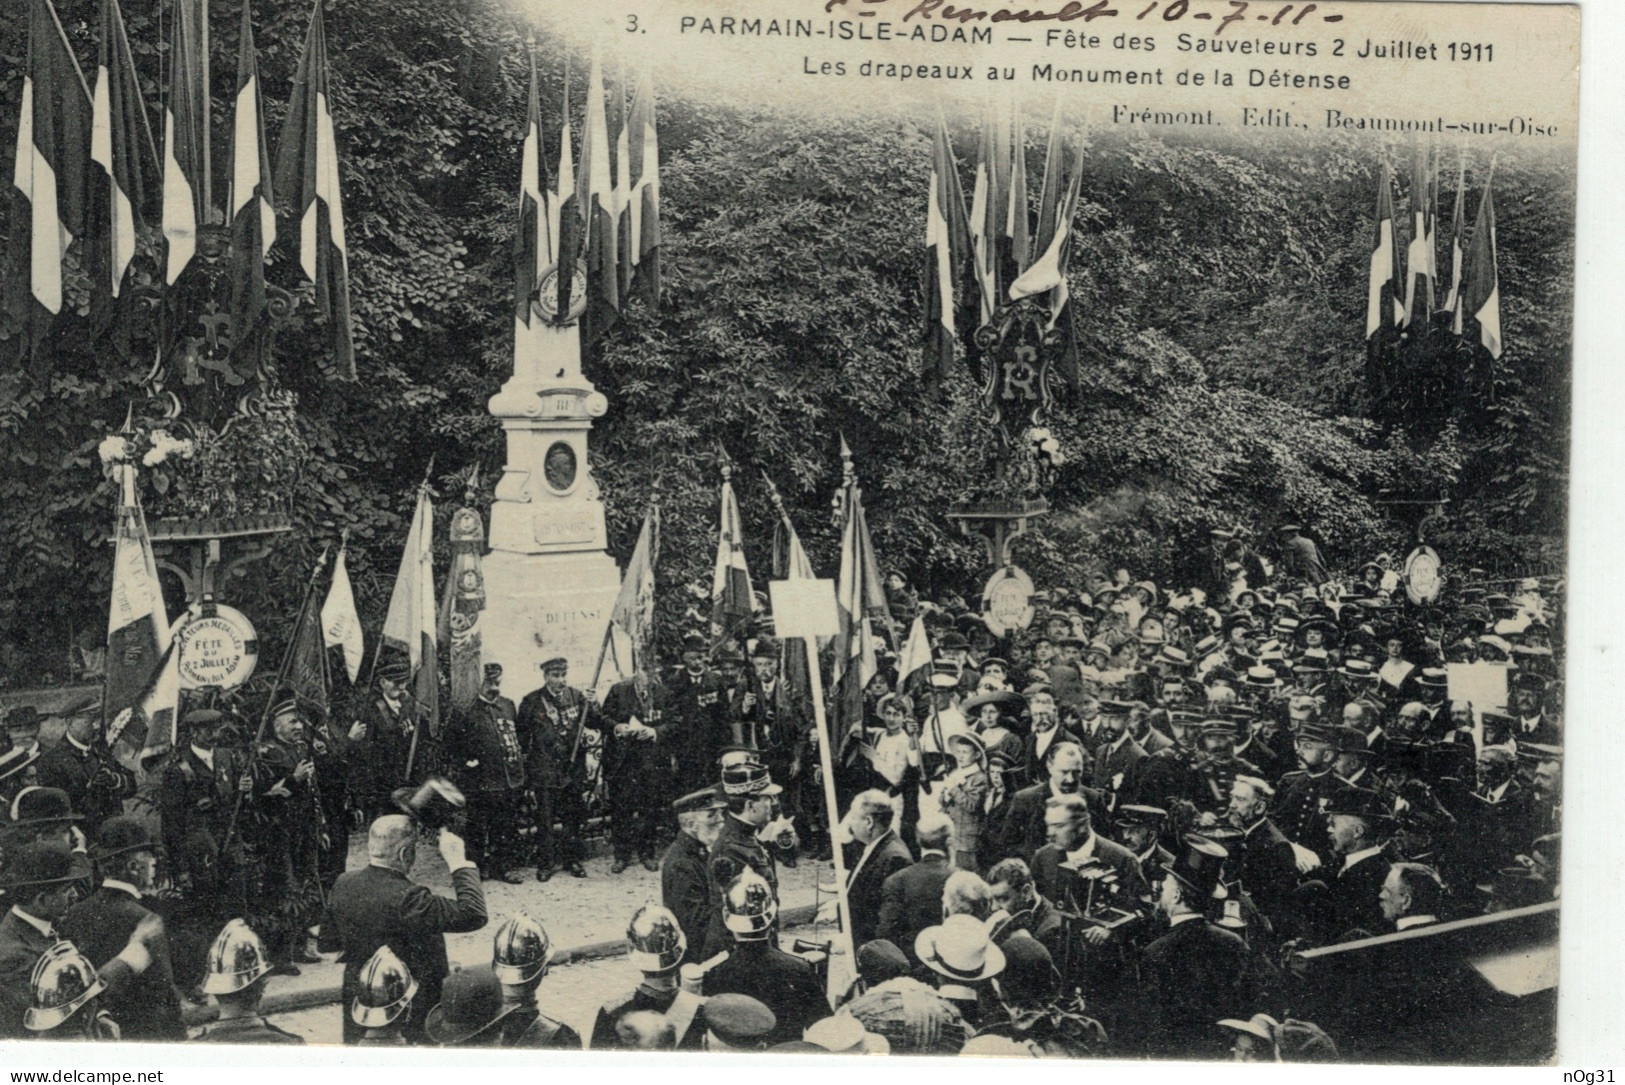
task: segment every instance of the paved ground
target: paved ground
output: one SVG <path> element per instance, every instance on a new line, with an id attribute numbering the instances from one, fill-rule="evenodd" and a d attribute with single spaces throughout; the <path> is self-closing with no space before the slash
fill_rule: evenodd
<path id="1" fill-rule="evenodd" d="M 518 886 L 490 880 L 483 883 L 491 922 L 481 931 L 448 937 L 448 952 L 453 964 L 489 962 L 492 933 L 503 918 L 524 909 L 545 926 L 557 953 L 622 940 L 628 920 L 641 904 L 660 900 L 659 874 L 635 865 L 618 875 L 610 875 L 608 855 L 587 860 L 587 880 L 557 873 L 547 884 L 534 881 L 532 868 L 522 868 L 527 880 Z M 274 978 L 267 989 L 267 1003 L 279 1025 L 306 1036 L 313 1043 L 339 1043 L 337 993 L 343 967 L 329 959 L 327 963 L 303 966 L 301 976 Z M 541 1002 L 549 1011 L 587 1035 L 600 1003 L 635 983 L 636 974 L 621 955 L 598 960 L 566 961 L 555 967 L 543 986 Z M 795 869 L 780 869 L 781 911 L 828 901 L 816 892 L 816 884 L 833 882 L 832 864 L 803 860 Z M 412 878 L 450 894 L 450 876 L 436 851 L 422 848 Z M 795 935 L 821 940 L 833 937 L 832 923 L 796 930 Z M 363 835 L 355 834 L 351 842 L 350 869 L 365 863 Z"/>

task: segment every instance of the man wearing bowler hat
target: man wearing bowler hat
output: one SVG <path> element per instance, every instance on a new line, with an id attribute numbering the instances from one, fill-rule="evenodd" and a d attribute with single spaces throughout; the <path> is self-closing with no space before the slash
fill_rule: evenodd
<path id="1" fill-rule="evenodd" d="M 0 1039 L 15 1039 L 30 1036 L 23 1019 L 34 999 L 30 978 L 40 958 L 62 938 L 56 924 L 78 899 L 91 871 L 83 858 L 56 844 L 30 843 L 8 855 L 4 873 L 0 875 L 0 888 L 12 906 L 0 920 Z M 164 925 L 158 917 L 149 914 L 136 925 L 119 951 L 98 970 L 98 976 L 113 992 L 122 991 L 133 977 L 145 972 L 152 964 L 154 947 L 163 940 Z"/>
<path id="2" fill-rule="evenodd" d="M 390 814 L 375 820 L 367 833 L 367 866 L 344 873 L 334 885 L 321 926 L 321 948 L 325 951 L 342 950 L 345 964 L 340 1010 L 345 1044 L 355 1044 L 364 1031 L 345 1010 L 361 992 L 362 970 L 381 946 L 389 946 L 421 986 L 403 1033 L 410 1043 L 425 1043 L 423 1023 L 429 1011 L 440 1002 L 442 986 L 449 970 L 444 935 L 479 930 L 488 922 L 479 869 L 467 857 L 463 840 L 448 828 L 439 829 L 437 847 L 450 872 L 455 897 L 442 896 L 408 878 L 417 858 L 419 822 L 404 814 Z"/>
<path id="3" fill-rule="evenodd" d="M 545 660 L 540 667 L 545 684 L 523 697 L 517 712 L 517 730 L 526 758 L 526 783 L 536 799 L 538 838 L 535 848 L 537 881 L 546 881 L 560 867 L 575 877 L 584 877 L 585 837 L 588 810 L 585 801 L 587 782 L 585 732 L 603 729 L 597 710 L 585 693 L 568 685 L 568 660 L 561 656 Z M 617 852 L 617 867 L 624 866 Z"/>
<path id="4" fill-rule="evenodd" d="M 90 850 L 102 878 L 101 887 L 68 909 L 57 925 L 62 936 L 70 940 L 98 969 L 120 954 L 141 922 L 156 915 L 147 905 L 156 878 L 158 847 L 144 825 L 136 818 L 119 815 L 102 823 Z M 153 943 L 154 964 L 122 990 L 104 995 L 103 1006 L 120 1025 L 121 1039 L 179 1042 L 187 1037 L 165 939 Z"/>

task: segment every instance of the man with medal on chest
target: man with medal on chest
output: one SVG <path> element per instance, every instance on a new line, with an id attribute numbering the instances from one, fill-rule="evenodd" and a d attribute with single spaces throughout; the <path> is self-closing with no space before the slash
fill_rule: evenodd
<path id="1" fill-rule="evenodd" d="M 560 868 L 578 879 L 587 877 L 584 866 L 587 811 L 585 797 L 587 773 L 583 731 L 601 729 L 596 709 L 587 695 L 568 685 L 568 660 L 556 656 L 541 663 L 544 685 L 522 698 L 517 714 L 518 731 L 526 756 L 527 777 L 535 795 L 537 814 L 536 879 L 545 882 Z"/>

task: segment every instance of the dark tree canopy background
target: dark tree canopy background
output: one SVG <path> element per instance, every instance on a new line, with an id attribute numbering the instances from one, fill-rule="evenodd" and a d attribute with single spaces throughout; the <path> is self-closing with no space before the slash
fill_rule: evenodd
<path id="1" fill-rule="evenodd" d="M 1561 562 L 1566 503 L 1575 173 L 1572 160 L 1503 147 L 1495 171 L 1505 354 L 1495 366 L 1495 404 L 1420 442 L 1385 436 L 1365 420 L 1363 310 L 1376 171 L 1385 154 L 1408 180 L 1409 146 L 1322 135 L 1231 143 L 1099 129 L 1092 133 L 1071 273 L 1084 373 L 1051 422 L 1067 457 L 1050 497 L 1056 510 L 1017 545 L 1016 558 L 1041 581 L 1077 584 L 1089 568 L 1123 566 L 1155 580 L 1184 579 L 1210 525 L 1243 523 L 1266 537 L 1286 515 L 1307 523 L 1335 564 L 1408 549 L 1412 527 L 1377 498 L 1446 482 L 1454 502 L 1432 540 L 1446 561 L 1516 572 Z M 968 384 L 928 393 L 918 381 L 922 243 L 930 116 L 832 123 L 684 99 L 681 86 L 659 85 L 666 290 L 659 312 L 633 304 L 587 369 L 612 406 L 593 435 L 594 469 L 608 500 L 612 551 L 624 562 L 655 487 L 665 512 L 661 608 L 674 616 L 692 601 L 686 586 L 710 575 L 720 455 L 734 463 L 754 576 L 766 581 L 773 516 L 760 473 L 773 477 L 820 571 L 836 564 L 830 499 L 839 483 L 839 434 L 853 445 L 879 554 L 925 589 L 979 590 L 983 557 L 942 515 L 977 484 L 991 436 Z M 297 399 L 297 435 L 278 444 L 296 462 L 295 532 L 222 594 L 256 620 L 277 651 L 312 561 L 350 525 L 350 567 L 370 637 L 382 618 L 417 484 L 432 456 L 444 514 L 476 462 L 487 479 L 503 462 L 502 432 L 484 404 L 511 372 L 511 249 L 523 111 L 525 27 L 487 0 L 343 0 L 328 12 L 333 102 L 345 191 L 359 383 L 324 384 L 312 359 L 321 341 L 307 328 L 279 338 L 282 383 Z M 94 644 L 105 630 L 114 490 L 101 476 L 95 447 L 120 426 L 149 363 L 73 347 L 46 378 L 6 363 L 0 384 L 0 685 L 34 685 L 65 674 L 70 637 Z M 305 0 L 260 0 L 253 7 L 273 150 L 309 11 Z M 0 147 L 13 147 L 26 45 L 27 0 L 0 2 Z M 163 7 L 131 2 L 125 11 L 149 106 L 157 107 Z M 214 5 L 215 161 L 222 162 L 238 9 Z M 96 0 L 57 2 L 82 63 L 93 74 Z M 543 38 L 544 112 L 554 142 L 566 55 Z M 288 283 L 296 261 L 285 221 L 272 276 Z M 976 134 L 965 124 L 954 133 L 968 191 Z M 1036 199 L 1045 132 L 1029 125 L 1029 170 Z M 1445 244 L 1456 166 L 1447 153 L 1440 182 Z M 1469 221 L 1489 155 L 1469 155 Z M 570 57 L 578 134 L 585 57 Z"/>

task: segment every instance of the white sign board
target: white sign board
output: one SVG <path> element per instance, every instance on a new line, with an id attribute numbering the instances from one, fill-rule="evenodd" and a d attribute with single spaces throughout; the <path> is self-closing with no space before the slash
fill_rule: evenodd
<path id="1" fill-rule="evenodd" d="M 1453 702 L 1471 703 L 1476 718 L 1486 710 L 1500 712 L 1506 709 L 1508 698 L 1508 668 L 1500 664 L 1481 662 L 1477 663 L 1453 663 L 1447 665 L 1448 698 Z"/>
<path id="2" fill-rule="evenodd" d="M 832 637 L 839 633 L 839 613 L 837 608 L 834 581 L 827 579 L 798 579 L 769 582 L 770 598 L 775 634 L 779 637 Z"/>
<path id="3" fill-rule="evenodd" d="M 242 685 L 253 673 L 257 664 L 258 641 L 254 626 L 240 611 L 221 605 L 212 616 L 195 618 L 187 622 L 178 634 L 178 667 L 182 688 L 193 689 L 208 686 L 216 686 L 229 691 Z"/>

